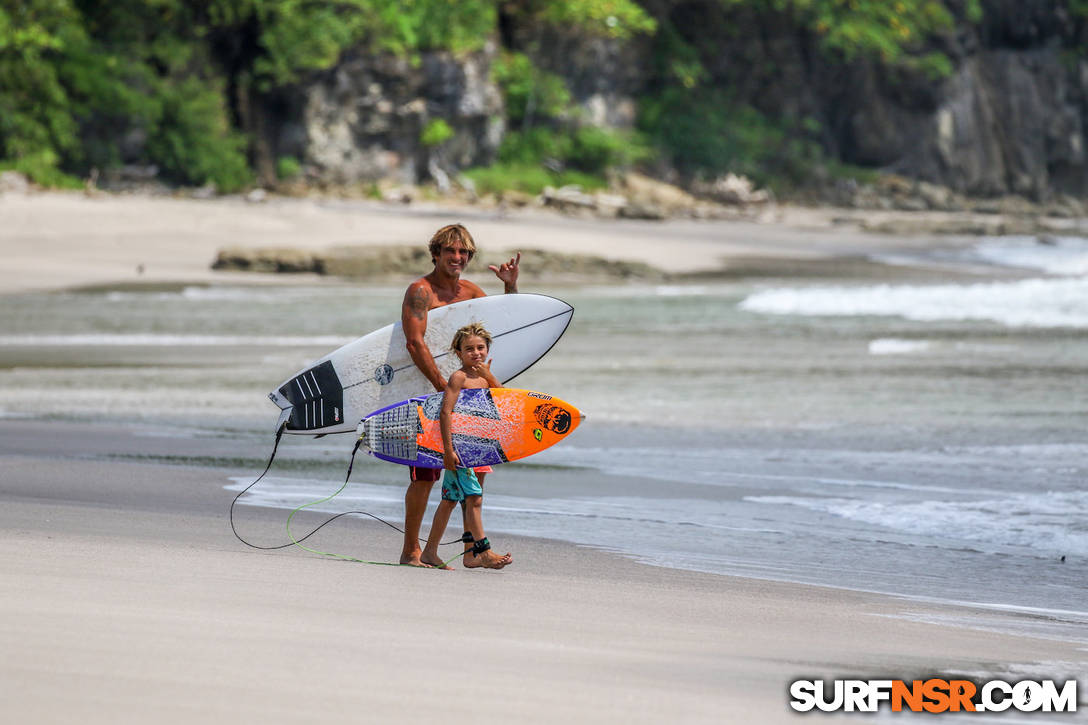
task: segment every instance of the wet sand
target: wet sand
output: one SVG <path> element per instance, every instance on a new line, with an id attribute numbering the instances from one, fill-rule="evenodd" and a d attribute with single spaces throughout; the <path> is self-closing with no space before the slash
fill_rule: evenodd
<path id="1" fill-rule="evenodd" d="M 500 722 L 779 722 L 795 718 L 788 706 L 788 685 L 793 679 L 836 676 L 913 678 L 951 672 L 1003 672 L 1012 665 L 1085 662 L 1073 644 L 919 621 L 973 617 L 979 626 L 1000 627 L 1011 616 L 848 591 L 654 568 L 603 552 L 554 541 L 498 536 L 517 560 L 504 571 L 441 571 L 357 564 L 323 558 L 294 548 L 258 552 L 234 539 L 227 520 L 232 470 L 127 462 L 117 457 L 149 445 L 138 429 L 107 431 L 85 424 L 0 420 L 0 576 L 9 593 L 0 600 L 0 686 L 9 718 L 22 722 L 196 722 L 310 722 L 332 718 L 373 722 L 418 722 L 452 718 Z M 399 546 L 397 533 L 366 520 L 341 520 L 314 538 L 316 548 L 393 560 Z M 273 540 L 282 535 L 285 511 L 239 507 L 235 521 L 250 538 Z M 180 452 L 224 448 L 223 442 L 157 440 L 153 447 Z M 264 456 L 261 450 L 235 450 L 238 455 Z"/>

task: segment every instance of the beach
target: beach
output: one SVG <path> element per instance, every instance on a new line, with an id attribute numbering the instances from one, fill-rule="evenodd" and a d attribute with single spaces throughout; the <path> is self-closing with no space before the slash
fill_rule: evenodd
<path id="1" fill-rule="evenodd" d="M 1084 405 L 1072 386 L 1086 363 L 1081 319 L 1051 317 L 1017 328 L 1000 319 L 946 316 L 997 284 L 1002 297 L 1041 283 L 1021 267 L 1005 266 L 978 277 L 983 258 L 954 256 L 978 240 L 870 233 L 834 224 L 835 210 L 786 210 L 752 221 L 608 222 L 553 215 L 307 200 L 243 201 L 34 193 L 0 197 L 0 248 L 11 265 L 0 286 L 0 536 L 4 544 L 0 689 L 10 718 L 34 722 L 318 721 L 419 722 L 451 717 L 506 722 L 792 722 L 788 686 L 796 679 L 1070 679 L 1083 676 L 1088 659 L 1076 598 L 1083 589 L 1083 533 L 1052 511 L 1082 506 Z M 421 570 L 341 561 L 293 548 L 264 551 L 245 546 L 231 532 L 230 501 L 265 467 L 275 415 L 262 392 L 326 350 L 382 324 L 403 288 L 316 277 L 212 271 L 216 251 L 231 246 L 422 245 L 436 227 L 461 220 L 474 232 L 484 265 L 520 247 L 648 263 L 682 280 L 649 287 L 563 284 L 542 290 L 576 302 L 573 330 L 522 384 L 555 393 L 569 387 L 591 413 L 579 440 L 534 464 L 497 472 L 484 503 L 493 541 L 516 560 L 502 572 Z M 287 437 L 261 497 L 233 509 L 237 528 L 255 544 L 281 544 L 287 511 L 340 485 L 351 449 L 342 440 Z M 383 562 L 395 561 L 400 535 L 367 517 L 346 517 L 313 537 L 315 548 Z M 312 528 L 331 512 L 359 505 L 396 521 L 403 476 L 386 463 L 357 461 L 351 499 L 302 520 Z M 798 283 L 798 271 L 839 285 L 862 276 L 863 286 L 833 289 L 854 307 L 844 311 L 823 301 L 829 288 Z M 871 290 L 890 281 L 903 284 L 880 302 L 906 295 L 908 311 L 872 309 Z M 957 528 L 1009 530 L 1025 524 L 1022 538 L 958 536 Z M 922 283 L 944 317 L 914 320 Z M 1040 294 L 1079 293 L 1075 280 L 1049 279 Z M 479 262 L 468 274 L 492 294 L 500 290 Z M 1020 508 L 990 519 L 991 501 L 1016 501 Z M 730 281 L 729 269 L 747 269 L 761 281 Z M 828 322 L 796 312 L 824 303 Z M 630 410 L 649 379 L 657 393 Z M 279 321 L 290 330 L 290 342 L 278 342 Z"/>
<path id="2" fill-rule="evenodd" d="M 306 251 L 348 246 L 422 245 L 440 225 L 461 220 L 474 231 L 486 264 L 501 262 L 501 254 L 529 248 L 562 253 L 592 253 L 605 258 L 643 262 L 670 273 L 687 274 L 715 271 L 743 259 L 812 260 L 852 257 L 871 250 L 923 247 L 932 243 L 926 235 L 892 235 L 862 232 L 854 225 L 836 224 L 843 211 L 794 207 L 764 211 L 768 224 L 755 220 L 713 224 L 687 218 L 658 221 L 585 219 L 534 209 L 506 211 L 427 204 L 404 205 L 329 199 L 276 198 L 256 204 L 237 198 L 212 200 L 132 195 L 86 195 L 79 193 L 9 194 L 0 197 L 4 226 L 0 234 L 11 265 L 0 290 L 12 292 L 106 284 L 284 282 L 282 275 L 239 274 L 210 269 L 218 251 L 228 248 L 289 248 Z"/>
<path id="3" fill-rule="evenodd" d="M 777 722 L 791 719 L 786 692 L 793 679 L 819 677 L 920 677 L 952 672 L 1007 674 L 1039 662 L 1058 669 L 1083 661 L 1083 650 L 1069 644 L 925 622 L 927 618 L 958 617 L 954 608 L 905 602 L 872 594 L 646 567 L 615 555 L 553 541 L 506 537 L 517 563 L 503 572 L 446 572 L 363 565 L 323 559 L 299 551 L 259 552 L 240 545 L 225 522 L 226 498 L 219 483 L 230 471 L 88 459 L 88 453 L 137 451 L 144 441 L 118 433 L 105 435 L 72 425 L 2 423 L 4 581 L 10 586 L 3 602 L 4 684 L 8 715 L 29 722 L 64 722 L 77 715 L 93 722 L 225 720 L 305 723 L 329 717 L 368 721 L 421 722 L 449 716 L 514 722 L 653 722 Z M 395 553 L 398 539 L 380 524 L 361 522 L 333 530 L 320 541 L 325 548 Z M 281 517 L 265 512 L 246 516 L 247 527 L 273 529 Z"/>

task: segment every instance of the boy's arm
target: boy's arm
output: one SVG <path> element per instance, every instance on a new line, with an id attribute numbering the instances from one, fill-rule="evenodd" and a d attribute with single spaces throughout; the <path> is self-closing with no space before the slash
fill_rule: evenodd
<path id="1" fill-rule="evenodd" d="M 446 385 L 440 416 L 440 426 L 443 444 L 443 460 L 445 469 L 454 470 L 460 466 L 460 459 L 453 447 L 452 440 L 452 414 L 465 379 L 464 373 L 458 370 L 451 375 Z"/>
<path id="2" fill-rule="evenodd" d="M 436 391 L 442 391 L 447 383 L 442 377 L 431 353 L 424 340 L 427 324 L 428 313 L 431 308 L 431 294 L 424 282 L 420 280 L 409 286 L 406 292 L 402 307 L 402 327 L 406 340 L 406 348 L 413 362 L 434 387 Z"/>

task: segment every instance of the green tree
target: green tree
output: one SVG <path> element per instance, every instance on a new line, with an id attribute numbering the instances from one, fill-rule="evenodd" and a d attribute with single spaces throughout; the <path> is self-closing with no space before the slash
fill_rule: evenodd
<path id="1" fill-rule="evenodd" d="M 515 52 L 505 52 L 495 62 L 492 70 L 493 78 L 503 92 L 506 103 L 507 118 L 514 126 L 520 126 L 538 116 L 544 118 L 557 118 L 569 109 L 571 98 L 570 93 L 561 77 L 538 68 L 526 54 Z"/>
<path id="2" fill-rule="evenodd" d="M 935 76 L 943 76 L 951 72 L 951 61 L 940 52 L 925 50 L 926 42 L 933 34 L 950 30 L 956 19 L 942 0 L 717 0 L 727 8 L 742 6 L 785 15 L 798 25 L 816 34 L 825 49 L 837 53 L 848 61 L 860 56 L 874 57 L 887 64 L 903 64 L 917 68 Z M 976 23 L 982 16 L 980 0 L 965 0 L 966 18 Z"/>
<path id="3" fill-rule="evenodd" d="M 117 144 L 120 129 L 137 129 L 146 139 L 146 161 L 160 164 L 168 178 L 184 183 L 214 182 L 226 191 L 241 187 L 248 177 L 239 135 L 232 130 L 213 76 L 199 62 L 199 46 L 189 37 L 184 8 L 171 0 L 143 3 L 42 0 L 19 2 L 0 2 L 0 153 L 6 165 L 25 171 L 34 179 L 49 186 L 76 182 L 64 172 L 83 174 L 92 165 L 113 166 L 121 161 Z"/>
<path id="4" fill-rule="evenodd" d="M 80 98 L 73 74 L 79 79 L 93 78 L 105 62 L 93 52 L 92 42 L 82 27 L 80 15 L 67 0 L 35 0 L 29 3 L 4 0 L 0 4 L 0 155 L 7 166 L 21 170 L 41 183 L 64 183 L 65 179 L 59 168 L 63 155 L 78 156 L 80 152 L 77 111 L 81 102 L 88 102 L 90 98 Z M 86 68 L 96 69 L 87 73 L 79 73 Z"/>
<path id="5" fill-rule="evenodd" d="M 585 33 L 624 40 L 642 33 L 652 33 L 656 28 L 656 21 L 638 4 L 629 0 L 544 0 L 536 2 L 527 2 L 522 4 L 528 12 L 537 15 L 534 19 L 560 27 L 579 30 Z"/>

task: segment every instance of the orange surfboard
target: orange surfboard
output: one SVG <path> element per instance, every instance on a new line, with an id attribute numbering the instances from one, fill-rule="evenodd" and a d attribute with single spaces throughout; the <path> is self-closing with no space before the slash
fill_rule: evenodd
<path id="1" fill-rule="evenodd" d="M 585 415 L 570 403 L 546 394 L 513 388 L 463 389 L 454 408 L 451 421 L 452 441 L 463 466 L 474 467 L 499 464 L 527 457 L 555 444 L 575 430 Z M 436 393 L 406 400 L 371 413 L 360 422 L 357 430 L 361 448 L 374 457 L 391 462 L 419 467 L 443 468 L 443 447 L 439 417 L 444 393 Z"/>

